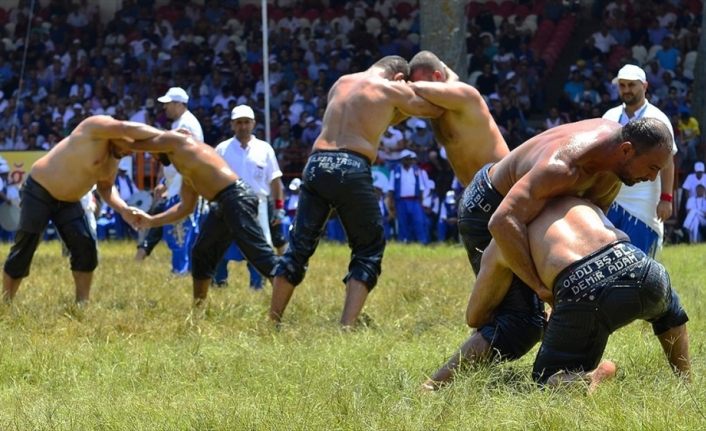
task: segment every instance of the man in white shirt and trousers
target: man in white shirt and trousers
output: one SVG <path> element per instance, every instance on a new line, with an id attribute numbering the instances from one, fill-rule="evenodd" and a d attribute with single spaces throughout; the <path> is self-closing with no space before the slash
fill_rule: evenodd
<path id="1" fill-rule="evenodd" d="M 703 241 L 702 231 L 706 226 L 706 188 L 703 184 L 696 185 L 696 194 L 688 198 L 686 205 L 687 214 L 682 225 L 688 232 L 690 243 L 698 243 Z"/>
<path id="2" fill-rule="evenodd" d="M 197 206 L 196 213 L 179 223 L 150 229 L 144 239 L 138 243 L 136 260 L 142 260 L 146 258 L 163 237 L 172 252 L 172 272 L 176 274 L 185 275 L 189 273 L 191 265 L 190 253 L 192 245 L 198 231 L 198 218 L 200 211 Z M 182 129 L 187 129 L 196 140 L 203 142 L 203 134 L 201 126 L 197 119 L 187 108 L 189 97 L 185 90 L 179 87 L 171 87 L 165 95 L 156 100 L 163 103 L 166 116 L 172 120 L 171 130 Z M 158 193 L 163 189 L 162 202 L 153 209 L 157 214 L 177 204 L 180 200 L 180 193 L 182 177 L 166 158 L 159 158 L 162 163 L 163 186 L 158 186 Z"/>
<path id="3" fill-rule="evenodd" d="M 257 219 L 267 241 L 272 247 L 268 206 L 268 196 L 272 195 L 275 205 L 275 217 L 278 225 L 284 217 L 284 200 L 283 187 L 281 179 L 282 175 L 275 153 L 270 144 L 257 138 L 252 134 L 256 123 L 254 111 L 248 105 L 238 105 L 231 111 L 231 125 L 234 136 L 218 144 L 215 150 L 246 184 L 251 187 L 258 198 L 258 212 Z M 245 259 L 233 243 L 217 268 L 213 283 L 217 286 L 225 286 L 227 282 L 227 261 L 232 260 L 241 261 Z M 261 289 L 263 285 L 262 278 L 249 263 L 250 287 L 255 290 Z"/>
<path id="4" fill-rule="evenodd" d="M 641 182 L 631 186 L 622 185 L 621 189 L 607 215 L 615 227 L 627 233 L 632 243 L 652 258 L 661 246 L 664 230 L 663 221 L 672 216 L 672 200 L 674 177 L 674 165 L 673 157 L 661 171 L 657 180 Z M 673 155 L 678 151 L 674 141 L 674 133 L 670 120 L 665 114 L 646 99 L 645 94 L 648 87 L 644 70 L 637 66 L 628 64 L 621 68 L 612 83 L 617 84 L 622 104 L 609 110 L 603 115 L 604 119 L 612 120 L 624 125 L 630 121 L 642 118 L 656 118 L 663 122 L 671 132 L 672 138 Z"/>

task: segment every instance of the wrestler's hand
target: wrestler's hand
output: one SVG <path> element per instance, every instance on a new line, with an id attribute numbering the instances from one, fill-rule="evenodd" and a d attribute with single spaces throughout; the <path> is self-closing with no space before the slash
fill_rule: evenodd
<path id="1" fill-rule="evenodd" d="M 551 306 L 553 306 L 553 295 L 552 291 L 542 284 L 538 288 L 534 289 L 537 294 L 542 301 Z"/>
<path id="2" fill-rule="evenodd" d="M 155 199 L 159 199 L 163 197 L 167 190 L 166 185 L 162 183 L 160 183 L 154 188 L 153 193 L 153 198 Z"/>
<path id="3" fill-rule="evenodd" d="M 673 211 L 673 207 L 671 202 L 660 200 L 657 206 L 656 211 L 658 218 L 663 221 L 668 220 L 672 215 Z"/>
<path id="4" fill-rule="evenodd" d="M 121 215 L 125 221 L 129 224 L 135 229 L 141 229 L 150 227 L 148 222 L 151 221 L 152 217 L 140 209 L 133 207 L 128 207 Z"/>

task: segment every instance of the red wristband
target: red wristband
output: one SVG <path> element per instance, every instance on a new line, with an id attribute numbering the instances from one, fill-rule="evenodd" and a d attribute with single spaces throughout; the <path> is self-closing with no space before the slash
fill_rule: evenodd
<path id="1" fill-rule="evenodd" d="M 673 201 L 673 197 L 671 194 L 665 193 L 661 193 L 660 198 L 661 201 L 671 202 Z"/>
<path id="2" fill-rule="evenodd" d="M 280 199 L 276 199 L 275 202 L 275 209 L 284 209 L 284 200 Z"/>

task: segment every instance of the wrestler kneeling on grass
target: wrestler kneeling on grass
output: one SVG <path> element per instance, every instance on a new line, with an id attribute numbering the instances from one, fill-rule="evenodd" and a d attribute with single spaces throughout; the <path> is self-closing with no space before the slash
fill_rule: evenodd
<path id="1" fill-rule="evenodd" d="M 610 334 L 637 319 L 647 320 L 651 323 L 672 368 L 688 379 L 690 368 L 686 323 L 688 319 L 664 267 L 628 242 L 628 237 L 610 223 L 599 208 L 585 200 L 571 197 L 552 200 L 528 228 L 529 243 L 533 260 L 542 281 L 548 286 L 553 286 L 554 308 L 545 331 L 542 343 L 534 364 L 533 378 L 541 384 L 555 385 L 576 380 L 588 382 L 591 391 L 602 381 L 615 375 L 616 367 L 611 361 L 600 362 Z M 492 241 L 483 254 L 481 268 L 468 304 L 467 323 L 476 329 L 488 321 L 510 286 L 513 276 L 511 267 Z M 457 353 L 424 384 L 424 389 L 435 389 L 452 380 L 455 372 L 462 366 L 495 356 L 487 348 L 488 343 L 479 332 L 474 332 Z"/>

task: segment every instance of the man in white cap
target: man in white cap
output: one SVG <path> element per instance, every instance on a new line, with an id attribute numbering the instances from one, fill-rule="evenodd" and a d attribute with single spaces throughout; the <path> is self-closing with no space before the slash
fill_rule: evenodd
<path id="1" fill-rule="evenodd" d="M 683 224 L 683 226 L 688 232 L 690 243 L 698 243 L 703 241 L 703 231 L 706 226 L 706 188 L 703 184 L 698 184 L 694 195 L 688 198 L 685 206 L 686 214 Z"/>
<path id="2" fill-rule="evenodd" d="M 397 223 L 397 240 L 406 243 L 416 241 L 426 245 L 429 241 L 429 237 L 422 202 L 428 183 L 426 172 L 417 166 L 417 156 L 414 151 L 406 149 L 401 152 L 401 163 L 391 170 L 388 188 L 388 206 L 390 213 L 395 216 Z"/>
<path id="3" fill-rule="evenodd" d="M 696 162 L 694 165 L 694 172 L 689 174 L 684 181 L 681 188 L 685 191 L 685 194 L 681 200 L 686 201 L 687 199 L 696 195 L 696 189 L 698 185 L 702 185 L 706 188 L 706 175 L 704 175 L 705 166 L 703 162 Z"/>
<path id="4" fill-rule="evenodd" d="M 175 130 L 180 128 L 187 129 L 197 141 L 203 142 L 203 134 L 201 126 L 199 122 L 196 118 L 187 108 L 189 97 L 185 90 L 179 87 L 171 87 L 165 95 L 157 99 L 160 103 L 163 103 L 166 116 L 173 121 L 171 126 L 171 130 Z"/>
<path id="5" fill-rule="evenodd" d="M 252 188 L 258 199 L 258 210 L 257 219 L 268 243 L 272 246 L 272 238 L 270 230 L 268 203 L 268 196 L 273 195 L 276 218 L 280 224 L 284 216 L 284 202 L 283 187 L 281 179 L 282 175 L 273 148 L 266 142 L 254 136 L 253 131 L 256 123 L 253 109 L 246 105 L 238 105 L 231 111 L 231 126 L 234 136 L 216 145 L 216 152 L 224 159 L 231 169 L 239 175 L 242 180 Z M 226 264 L 231 254 L 229 250 L 217 269 L 214 281 L 218 284 L 225 283 L 228 275 Z M 262 289 L 262 278 L 251 276 L 250 287 L 256 290 Z"/>
<path id="6" fill-rule="evenodd" d="M 674 159 L 670 157 L 667 165 L 661 170 L 657 180 L 641 182 L 631 186 L 623 185 L 608 213 L 608 217 L 617 228 L 627 233 L 633 243 L 653 258 L 662 242 L 664 228 L 663 221 L 671 217 L 673 209 L 672 200 L 674 181 Z M 670 131 L 672 138 L 673 155 L 677 153 L 672 125 L 668 117 L 658 108 L 647 101 L 645 96 L 648 86 L 644 70 L 635 65 L 628 64 L 622 67 L 613 81 L 617 86 L 623 104 L 607 111 L 602 117 L 624 125 L 630 121 L 642 118 L 654 118 L 663 122 Z"/>
<path id="7" fill-rule="evenodd" d="M 172 273 L 179 274 L 187 274 L 190 267 L 190 247 L 195 237 L 196 220 L 191 216 L 175 225 L 152 228 L 148 230 L 143 240 L 138 242 L 135 259 L 139 261 L 144 260 L 163 237 L 172 252 Z M 203 142 L 203 132 L 199 121 L 187 108 L 189 97 L 185 90 L 179 87 L 172 87 L 161 97 L 156 100 L 164 104 L 165 115 L 173 121 L 170 130 L 184 129 L 188 130 L 193 138 L 199 142 Z M 166 159 L 162 159 L 162 170 L 161 175 L 164 186 L 160 188 L 162 195 L 156 198 L 162 200 L 162 205 L 154 208 L 158 213 L 173 206 L 180 202 L 181 176 L 171 164 Z"/>

